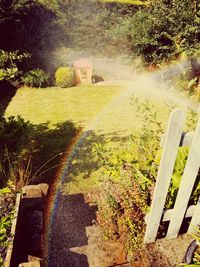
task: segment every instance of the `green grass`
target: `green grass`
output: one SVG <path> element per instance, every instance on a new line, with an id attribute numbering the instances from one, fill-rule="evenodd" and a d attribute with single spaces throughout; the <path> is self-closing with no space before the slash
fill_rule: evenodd
<path id="1" fill-rule="evenodd" d="M 26 87 L 20 88 L 10 104 L 9 105 L 6 111 L 6 116 L 17 115 L 21 115 L 25 119 L 35 124 L 37 124 L 49 122 L 50 127 L 57 123 L 61 123 L 67 120 L 71 120 L 76 124 L 84 126 L 90 120 L 99 112 L 101 111 L 103 107 L 109 103 L 113 96 L 114 96 L 124 89 L 117 86 L 106 87 L 84 86 L 77 87 L 65 89 L 57 87 L 47 88 L 30 88 Z"/>
<path id="2" fill-rule="evenodd" d="M 104 144 L 110 142 L 112 146 L 125 144 L 131 134 L 138 132 L 141 128 L 141 122 L 136 116 L 134 108 L 130 103 L 133 94 L 141 99 L 149 98 L 154 105 L 158 113 L 160 120 L 166 124 L 168 115 L 168 109 L 162 96 L 152 90 L 146 91 L 146 87 L 140 82 L 129 87 L 121 86 L 97 86 L 93 85 L 87 86 L 81 86 L 65 89 L 55 87 L 42 89 L 25 87 L 18 90 L 17 93 L 7 108 L 5 116 L 20 115 L 26 120 L 38 125 L 39 129 L 37 135 L 37 139 L 40 144 L 40 153 L 38 153 L 38 161 L 43 162 L 57 153 L 66 150 L 75 135 L 76 135 L 80 126 L 84 128 L 80 137 L 80 143 L 74 154 L 71 166 L 71 171 L 68 177 L 68 183 L 64 186 L 66 191 L 71 193 L 84 192 L 98 185 L 97 172 L 100 167 L 98 161 L 92 156 L 92 147 L 95 142 Z M 89 133 L 86 137 L 81 138 L 88 129 Z"/>

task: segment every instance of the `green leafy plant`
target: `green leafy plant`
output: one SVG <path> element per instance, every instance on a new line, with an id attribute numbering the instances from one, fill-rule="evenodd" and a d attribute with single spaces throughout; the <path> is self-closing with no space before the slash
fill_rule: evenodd
<path id="1" fill-rule="evenodd" d="M 169 208 L 173 208 L 173 206 L 175 202 L 178 190 L 180 185 L 181 179 L 183 174 L 187 159 L 189 151 L 189 147 L 179 147 L 178 152 L 178 154 L 176 159 L 173 173 L 170 187 L 168 193 L 166 201 L 165 207 L 169 209 Z"/>
<path id="2" fill-rule="evenodd" d="M 43 70 L 39 69 L 35 69 L 25 73 L 25 74 L 21 79 L 22 83 L 28 86 L 35 87 L 41 87 L 47 85 L 50 75 Z"/>
<path id="3" fill-rule="evenodd" d="M 55 74 L 56 84 L 58 86 L 60 86 L 64 88 L 66 87 L 70 87 L 74 85 L 75 84 L 74 75 L 73 69 L 68 67 L 62 67 L 58 69 Z"/>
<path id="4" fill-rule="evenodd" d="M 12 190 L 11 187 L 5 187 L 7 188 L 0 189 L 0 266 L 4 266 L 4 263 L 7 249 L 9 245 L 12 238 L 11 231 L 12 222 L 14 218 L 14 211 L 15 213 L 14 207 L 15 199 L 15 195 Z"/>
<path id="5" fill-rule="evenodd" d="M 199 4 L 194 4 L 189 0 L 179 0 L 173 1 L 158 0 L 150 2 L 152 3 L 147 7 L 141 8 L 130 17 L 122 20 L 117 25 L 114 25 L 113 35 L 120 43 L 121 35 L 117 33 L 123 33 L 124 39 L 129 41 L 132 51 L 135 55 L 143 57 L 146 63 L 156 63 L 168 62 L 184 55 L 189 57 L 192 56 L 196 57 L 199 53 L 199 45 L 198 41 L 199 35 Z"/>
<path id="6" fill-rule="evenodd" d="M 28 53 L 21 53 L 18 51 L 9 52 L 2 50 L 0 50 L 0 81 L 5 79 L 13 83 L 19 80 L 19 75 L 23 74 L 22 73 L 19 69 L 18 64 L 24 60 L 25 59 L 30 57 L 30 54 Z"/>
<path id="7" fill-rule="evenodd" d="M 190 109 L 189 109 L 187 114 L 186 123 L 186 127 L 185 131 L 187 132 L 191 131 L 195 131 L 196 125 L 197 125 L 198 117 L 199 117 L 198 113 Z"/>
<path id="8" fill-rule="evenodd" d="M 98 211 L 97 216 L 98 223 L 105 229 L 105 234 L 107 238 L 118 239 L 125 245 L 127 253 L 132 254 L 136 249 L 142 245 L 143 237 L 145 229 L 144 216 L 148 212 L 153 188 L 155 181 L 158 165 L 154 160 L 160 145 L 160 136 L 163 132 L 161 123 L 157 120 L 157 114 L 154 108 L 148 101 L 141 102 L 136 98 L 132 98 L 132 104 L 141 120 L 143 126 L 139 135 L 130 137 L 130 142 L 125 146 L 115 148 L 109 144 L 105 145 L 97 144 L 93 147 L 93 153 L 101 162 L 103 166 L 103 170 L 100 174 L 100 179 L 102 182 L 102 188 L 97 196 Z"/>
<path id="9" fill-rule="evenodd" d="M 55 155 L 39 166 L 37 170 L 34 170 L 33 165 L 32 159 L 33 155 L 29 150 L 26 155 L 22 156 L 15 157 L 15 161 L 10 161 L 13 156 L 13 155 L 9 153 L 7 149 L 5 149 L 5 153 L 2 159 L 0 156 L 0 169 L 1 181 L 0 186 L 5 185 L 10 183 L 11 182 L 12 183 L 15 190 L 16 191 L 20 191 L 23 186 L 34 183 L 38 182 L 41 176 L 43 175 L 47 172 L 57 167 L 63 165 L 61 164 L 55 164 L 49 168 L 48 165 L 50 162 L 51 164 L 53 160 L 58 157 L 62 155 L 64 153 L 60 153 Z"/>

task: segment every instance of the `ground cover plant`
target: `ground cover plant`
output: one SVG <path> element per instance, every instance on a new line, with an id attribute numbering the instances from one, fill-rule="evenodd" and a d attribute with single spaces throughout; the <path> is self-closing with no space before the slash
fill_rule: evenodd
<path id="1" fill-rule="evenodd" d="M 12 222 L 14 218 L 14 214 L 15 210 L 14 211 L 15 197 L 15 193 L 8 187 L 7 187 L 3 189 L 0 189 L 0 266 L 4 266 L 5 256 L 6 258 L 6 252 L 9 245 L 12 237 L 10 232 L 12 224 Z"/>

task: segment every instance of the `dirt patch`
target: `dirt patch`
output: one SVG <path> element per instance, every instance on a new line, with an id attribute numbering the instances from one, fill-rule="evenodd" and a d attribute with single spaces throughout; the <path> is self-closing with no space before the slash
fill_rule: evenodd
<path id="1" fill-rule="evenodd" d="M 130 267 L 173 267 L 177 266 L 181 263 L 182 263 L 188 246 L 193 239 L 190 235 L 186 234 L 181 236 L 180 236 L 176 239 L 169 239 L 171 240 L 163 239 L 157 240 L 154 244 L 150 244 L 145 246 L 145 248 L 139 251 L 133 260 Z"/>

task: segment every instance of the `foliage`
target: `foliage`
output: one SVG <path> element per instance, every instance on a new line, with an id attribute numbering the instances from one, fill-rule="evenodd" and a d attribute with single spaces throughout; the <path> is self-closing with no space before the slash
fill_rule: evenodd
<path id="1" fill-rule="evenodd" d="M 180 186 L 181 177 L 182 177 L 187 159 L 189 151 L 189 147 L 180 147 L 178 151 L 177 159 L 176 159 L 173 173 L 170 187 L 168 193 L 165 206 L 168 209 L 173 208 L 177 194 L 179 186 Z"/>
<path id="2" fill-rule="evenodd" d="M 199 42 L 198 41 L 200 33 L 199 28 L 200 21 L 199 12 L 200 12 L 198 3 L 194 4 L 191 0 L 177 0 L 173 1 L 157 0 L 151 3 L 150 7 L 141 9 L 133 16 L 125 20 L 122 19 L 121 23 L 117 26 L 122 28 L 121 32 L 124 31 L 132 46 L 132 51 L 138 56 L 143 56 L 146 62 L 151 62 L 158 63 L 164 61 L 168 61 L 178 57 L 184 54 L 189 57 L 198 55 L 200 50 Z"/>
<path id="3" fill-rule="evenodd" d="M 190 96 L 192 100 L 199 102 L 200 100 L 200 86 L 199 77 L 199 73 L 195 73 L 197 74 L 194 74 L 192 79 L 190 79 L 186 76 L 188 75 L 179 75 L 181 76 L 177 78 L 175 82 L 175 87 L 180 90 L 184 92 L 185 94 Z M 197 64 L 196 68 L 198 66 Z M 191 68 L 192 70 L 192 67 Z"/>
<path id="4" fill-rule="evenodd" d="M 9 81 L 12 82 L 16 81 L 19 77 L 18 77 L 21 73 L 21 71 L 19 69 L 18 64 L 24 60 L 25 59 L 30 57 L 30 54 L 26 53 L 19 53 L 19 51 L 9 52 L 3 51 L 5 50 L 0 50 L 0 81 L 4 79 Z"/>
<path id="5" fill-rule="evenodd" d="M 0 121 L 0 188 L 4 187 L 11 181 L 16 191 L 19 190 L 25 185 L 35 183 L 45 179 L 48 171 L 48 182 L 54 174 L 53 170 L 61 165 L 59 159 L 63 156 L 63 151 L 71 142 L 73 137 L 77 134 L 77 130 L 72 122 L 67 122 L 55 125 L 55 129 L 49 129 L 47 124 L 34 125 L 19 116 L 17 117 L 10 117 L 6 118 L 2 117 Z"/>
<path id="6" fill-rule="evenodd" d="M 57 86 L 66 87 L 70 87 L 74 85 L 75 84 L 74 77 L 74 73 L 72 68 L 66 67 L 62 67 L 58 69 L 55 74 L 56 84 Z"/>
<path id="7" fill-rule="evenodd" d="M 19 178 L 18 174 L 23 172 L 18 164 L 19 160 L 21 162 L 25 161 L 27 154 L 29 154 L 32 148 L 31 143 L 31 137 L 32 127 L 30 123 L 25 121 L 19 116 L 17 117 L 7 117 L 9 118 L 1 117 L 0 120 L 0 151 L 1 149 L 0 158 L 0 174 L 1 178 L 0 183 L 0 187 L 6 186 L 8 180 L 12 180 L 16 185 Z M 30 146 L 27 148 L 27 144 Z"/>
<path id="8" fill-rule="evenodd" d="M 39 69 L 34 69 L 36 70 L 32 70 L 24 74 L 25 75 L 21 78 L 22 82 L 23 83 L 28 86 L 35 87 L 39 87 L 46 86 L 48 82 L 49 76 L 50 75 L 43 70 Z"/>
<path id="9" fill-rule="evenodd" d="M 173 1 L 159 0 L 151 1 L 139 0 L 104 0 L 100 1 L 94 0 L 74 0 L 68 1 L 52 0 L 37 0 L 33 1 L 27 0 L 7 1 L 3 0 L 0 4 L 0 30 L 1 36 L 0 43 L 0 47 L 7 51 L 21 50 L 30 52 L 33 55 L 29 66 L 25 64 L 26 69 L 42 68 L 53 73 L 60 64 L 55 56 L 55 51 L 59 53 L 63 47 L 72 49 L 80 55 L 101 55 L 110 57 L 131 52 L 131 57 L 141 55 L 147 63 L 152 62 L 158 63 L 164 61 L 168 61 L 181 55 L 194 56 L 198 56 L 199 52 L 199 3 L 189 0 L 177 0 Z"/>
<path id="10" fill-rule="evenodd" d="M 98 222 L 104 227 L 107 238 L 119 238 L 125 245 L 128 253 L 133 253 L 134 249 L 141 246 L 145 229 L 144 216 L 148 211 L 152 194 L 152 190 L 155 180 L 158 166 L 154 161 L 159 145 L 160 134 L 162 133 L 162 125 L 157 119 L 157 115 L 152 106 L 148 101 L 141 103 L 140 104 L 136 98 L 133 98 L 132 103 L 136 110 L 138 115 L 141 119 L 143 125 L 141 133 L 139 136 L 133 136 L 130 141 L 129 145 L 115 148 L 98 144 L 93 147 L 93 152 L 101 162 L 104 168 L 100 178 L 103 182 L 101 192 L 97 198 L 98 209 Z"/>
<path id="11" fill-rule="evenodd" d="M 0 45 L 4 50 L 9 51 L 17 50 L 30 52 L 32 55 L 31 62 L 25 65 L 25 69 L 30 69 L 41 68 L 49 72 L 54 73 L 56 68 L 61 64 L 55 54 L 55 52 L 60 52 L 62 47 L 72 49 L 80 55 L 97 55 L 109 56 L 119 54 L 119 47 L 115 46 L 107 32 L 112 26 L 117 25 L 120 17 L 132 16 L 132 15 L 138 7 L 131 4 L 109 3 L 104 3 L 94 0 L 72 0 L 68 1 L 52 0 L 37 0 L 33 1 L 27 0 L 7 1 L 3 0 L 0 4 L 0 32 L 1 34 Z"/>
<path id="12" fill-rule="evenodd" d="M 7 249 L 12 237 L 11 232 L 10 234 L 11 229 L 12 221 L 14 218 L 14 210 L 15 196 L 10 187 L 5 187 L 7 188 L 0 189 L 0 266 L 4 266 L 3 265 L 5 258 Z"/>
<path id="13" fill-rule="evenodd" d="M 1 152 L 5 147 L 11 152 L 13 152 L 17 154 L 21 151 L 22 151 L 25 144 L 29 143 L 30 139 L 31 124 L 30 123 L 19 116 L 15 117 L 12 116 L 7 118 L 3 117 L 0 118 L 0 148 Z"/>
<path id="14" fill-rule="evenodd" d="M 147 209 L 146 203 L 148 196 L 138 185 L 131 173 L 130 170 L 125 169 L 121 168 L 121 175 L 118 174 L 118 180 L 113 180 L 107 177 L 106 182 L 104 182 L 102 188 L 101 192 L 97 196 L 98 210 L 97 217 L 98 223 L 104 228 L 105 232 L 105 237 L 110 239 L 120 239 L 122 243 L 125 243 L 128 253 L 132 253 L 134 249 L 141 246 L 145 227 L 144 220 L 144 214 L 146 213 Z"/>
<path id="15" fill-rule="evenodd" d="M 186 121 L 186 125 L 185 132 L 194 131 L 195 131 L 197 124 L 198 119 L 199 117 L 198 113 L 190 109 L 189 108 L 187 115 Z"/>
<path id="16" fill-rule="evenodd" d="M 33 56 L 31 61 L 26 67 L 27 69 L 42 68 L 42 69 L 49 64 L 49 51 L 59 47 L 62 42 L 66 42 L 68 38 L 67 32 L 63 28 L 61 21 L 62 18 L 58 18 L 58 6 L 62 3 L 59 1 L 53 1 L 37 0 L 33 1 L 29 0 L 9 0 L 11 1 L 2 0 L 0 3 L 0 30 L 1 34 L 0 45 L 4 50 L 9 51 L 17 50 L 30 52 Z"/>

